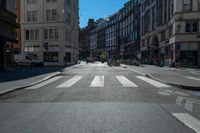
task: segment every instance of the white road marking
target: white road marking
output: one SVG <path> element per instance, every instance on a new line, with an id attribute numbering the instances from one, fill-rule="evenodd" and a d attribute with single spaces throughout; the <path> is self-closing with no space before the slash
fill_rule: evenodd
<path id="1" fill-rule="evenodd" d="M 116 76 L 117 80 L 121 83 L 123 87 L 139 87 L 137 85 L 125 77 L 123 76 Z"/>
<path id="2" fill-rule="evenodd" d="M 185 78 L 190 79 L 200 81 L 200 79 L 198 78 L 188 76 Z"/>
<path id="3" fill-rule="evenodd" d="M 200 72 L 195 71 L 191 71 L 191 73 L 196 75 L 200 75 Z"/>
<path id="4" fill-rule="evenodd" d="M 30 87 L 26 88 L 26 90 L 32 90 L 40 88 L 55 81 L 63 77 L 64 76 L 58 76 L 53 78 L 38 84 Z"/>
<path id="5" fill-rule="evenodd" d="M 90 85 L 90 87 L 103 87 L 104 85 L 104 76 L 95 76 L 95 77 Z"/>
<path id="6" fill-rule="evenodd" d="M 182 102 L 183 102 L 184 98 L 180 96 L 179 95 L 176 101 L 176 104 L 180 106 L 181 106 Z"/>
<path id="7" fill-rule="evenodd" d="M 198 133 L 200 133 L 200 121 L 197 119 L 186 113 L 173 113 L 172 115 L 176 117 L 178 120 L 182 122 L 189 127 Z"/>
<path id="8" fill-rule="evenodd" d="M 129 70 L 139 74 L 145 76 L 145 73 L 140 72 L 132 69 L 129 69 Z"/>
<path id="9" fill-rule="evenodd" d="M 165 96 L 170 96 L 171 94 L 167 91 L 159 91 L 158 94 Z"/>
<path id="10" fill-rule="evenodd" d="M 169 88 L 170 86 L 160 82 L 154 80 L 147 77 L 141 76 L 135 76 L 138 78 L 156 87 L 158 87 Z"/>
<path id="11" fill-rule="evenodd" d="M 185 107 L 185 109 L 191 112 L 193 112 L 193 102 L 189 100 L 186 100 Z"/>
<path id="12" fill-rule="evenodd" d="M 55 88 L 68 88 L 72 86 L 81 79 L 82 79 L 82 76 L 76 76 L 72 78 L 58 86 Z"/>

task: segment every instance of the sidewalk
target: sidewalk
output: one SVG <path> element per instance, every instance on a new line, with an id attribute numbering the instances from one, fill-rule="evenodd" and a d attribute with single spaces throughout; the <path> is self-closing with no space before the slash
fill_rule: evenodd
<path id="1" fill-rule="evenodd" d="M 55 76 L 60 74 L 60 71 L 63 69 L 60 67 L 44 67 L 29 69 L 31 68 L 27 68 L 23 67 L 25 68 L 17 68 L 13 71 L 7 72 L 0 72 L 0 95 L 2 95 L 10 92 L 28 87 L 42 82 L 51 78 Z"/>
<path id="2" fill-rule="evenodd" d="M 142 67 L 133 66 L 127 65 L 121 65 L 127 67 L 128 69 L 133 71 L 139 74 L 141 74 L 148 77 L 164 83 L 179 87 L 180 88 L 192 90 L 199 90 L 200 92 L 200 75 L 198 75 L 198 72 L 200 72 L 196 69 L 192 70 L 194 69 L 180 68 L 180 69 L 165 67 L 159 67 L 151 65 L 145 65 Z M 195 72 L 195 73 L 192 72 L 196 71 Z"/>

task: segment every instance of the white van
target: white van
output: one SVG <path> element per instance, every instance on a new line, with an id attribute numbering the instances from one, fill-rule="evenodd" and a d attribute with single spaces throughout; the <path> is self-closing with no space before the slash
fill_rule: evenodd
<path id="1" fill-rule="evenodd" d="M 14 55 L 14 60 L 15 58 L 14 64 L 17 66 L 31 66 L 29 65 L 36 66 L 43 66 L 44 64 L 44 62 L 36 57 L 32 56 L 33 55 L 28 55 L 24 56 L 20 54 L 21 55 Z"/>

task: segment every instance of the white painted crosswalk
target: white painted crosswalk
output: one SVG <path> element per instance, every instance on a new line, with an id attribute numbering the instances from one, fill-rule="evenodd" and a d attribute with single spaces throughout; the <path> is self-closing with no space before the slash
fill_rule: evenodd
<path id="1" fill-rule="evenodd" d="M 57 80 L 62 78 L 62 76 L 59 76 L 55 77 L 46 81 L 33 86 L 26 88 L 28 90 L 32 90 L 40 88 L 51 83 L 55 81 L 57 81 Z"/>
<path id="2" fill-rule="evenodd" d="M 92 82 L 90 86 L 91 87 L 104 87 L 104 76 L 95 76 L 95 77 Z"/>
<path id="3" fill-rule="evenodd" d="M 57 88 L 68 88 L 72 86 L 81 79 L 82 79 L 82 76 L 77 76 L 73 77 L 72 79 L 70 79 L 67 81 L 56 87 Z"/>
<path id="4" fill-rule="evenodd" d="M 116 76 L 117 80 L 121 83 L 123 87 L 139 87 L 137 85 L 128 79 L 124 76 Z"/>
<path id="5" fill-rule="evenodd" d="M 138 76 L 136 77 L 156 87 L 161 88 L 169 88 L 170 86 L 163 83 L 157 81 L 149 78 L 147 77 L 142 76 Z"/>
<path id="6" fill-rule="evenodd" d="M 126 76 L 119 75 L 117 76 L 112 76 L 115 77 L 114 80 L 118 81 L 119 84 L 123 87 L 131 87 L 136 88 L 142 85 L 140 84 L 142 83 L 135 81 L 133 81 L 127 78 Z M 79 82 L 85 76 L 75 76 L 62 83 L 57 85 L 56 88 L 68 88 L 73 86 Z M 91 79 L 93 80 L 86 80 L 86 82 L 88 82 L 90 84 L 89 87 L 103 87 L 105 86 L 105 82 L 111 82 L 109 81 L 104 81 L 105 76 L 95 76 Z M 163 88 L 170 87 L 169 85 L 165 84 L 162 83 L 152 79 L 142 76 L 136 76 L 137 78 L 151 85 L 159 88 Z M 58 80 L 65 77 L 61 76 L 58 76 L 56 77 L 55 77 L 46 81 L 31 87 L 25 88 L 28 90 L 37 89 L 49 84 Z M 112 78 L 111 78 L 112 80 L 114 79 Z"/>

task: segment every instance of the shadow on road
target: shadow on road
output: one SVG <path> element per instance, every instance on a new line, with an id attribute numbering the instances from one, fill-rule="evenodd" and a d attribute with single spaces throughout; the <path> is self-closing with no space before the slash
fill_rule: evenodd
<path id="1" fill-rule="evenodd" d="M 50 73 L 52 72 L 56 72 L 61 70 L 67 67 L 35 67 L 32 69 L 29 68 L 31 67 L 18 67 L 16 68 L 12 71 L 8 71 L 0 72 L 0 82 L 5 82 L 19 80 L 29 78 L 36 76 L 37 76 Z"/>

